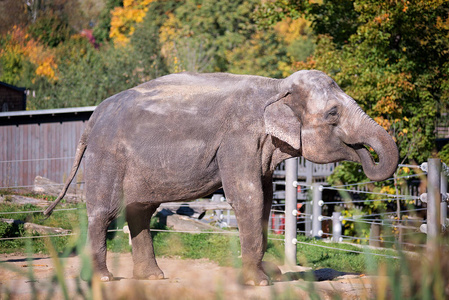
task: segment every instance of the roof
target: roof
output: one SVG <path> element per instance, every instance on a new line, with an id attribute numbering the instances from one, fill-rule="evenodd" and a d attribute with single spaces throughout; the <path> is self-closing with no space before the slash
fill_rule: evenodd
<path id="1" fill-rule="evenodd" d="M 22 87 L 18 87 L 5 83 L 0 81 L 0 86 L 4 86 L 11 89 L 16 90 L 14 91 L 25 92 L 26 90 L 27 89 Z"/>
<path id="2" fill-rule="evenodd" d="M 0 126 L 14 125 L 31 124 L 35 124 L 55 122 L 80 121 L 85 121 L 89 119 L 91 114 L 95 110 L 96 106 L 89 106 L 87 107 L 68 108 L 54 109 L 38 110 L 22 111 L 0 112 Z"/>

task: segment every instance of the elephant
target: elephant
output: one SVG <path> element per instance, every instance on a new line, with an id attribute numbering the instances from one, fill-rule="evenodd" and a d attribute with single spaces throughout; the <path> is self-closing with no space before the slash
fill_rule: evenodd
<path id="1" fill-rule="evenodd" d="M 264 270 L 262 261 L 267 245 L 268 223 L 273 196 L 272 177 L 276 166 L 286 159 L 301 156 L 315 163 L 328 163 L 346 160 L 361 163 L 366 176 L 374 181 L 386 180 L 396 171 L 399 157 L 396 143 L 389 134 L 360 108 L 354 99 L 344 93 L 332 78 L 318 70 L 300 70 L 283 79 L 224 73 L 194 73 L 186 72 L 162 76 L 112 96 L 99 104 L 88 121 L 77 146 L 73 167 L 59 196 L 43 213 L 47 218 L 62 198 L 75 175 L 83 157 L 86 161 L 84 170 L 89 242 L 96 274 L 105 282 L 114 279 L 106 264 L 106 234 L 108 226 L 120 213 L 124 213 L 129 226 L 132 241 L 133 277 L 140 279 L 164 279 L 164 274 L 156 262 L 149 225 L 152 216 L 162 202 L 195 200 L 222 188 L 236 215 L 241 245 L 242 271 L 243 283 L 253 285 L 268 285 L 272 283 Z M 369 147 L 378 154 L 378 163 L 373 159 Z"/>

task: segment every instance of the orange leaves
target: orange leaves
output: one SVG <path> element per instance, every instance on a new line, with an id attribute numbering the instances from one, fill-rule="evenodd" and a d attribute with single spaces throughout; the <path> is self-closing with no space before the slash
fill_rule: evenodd
<path id="1" fill-rule="evenodd" d="M 392 124 L 391 121 L 380 116 L 376 117 L 374 117 L 374 120 L 381 126 L 386 130 L 388 131 L 390 128 Z"/>
<path id="2" fill-rule="evenodd" d="M 398 104 L 392 96 L 383 96 L 377 103 L 375 106 L 375 109 L 379 112 L 383 114 L 392 114 L 398 110 L 399 106 Z"/>
<path id="3" fill-rule="evenodd" d="M 35 75 L 45 77 L 51 81 L 57 81 L 57 71 L 58 67 L 56 61 L 56 57 L 54 52 L 51 48 L 47 48 L 37 41 L 30 37 L 28 33 L 22 28 L 15 26 L 8 34 L 9 37 L 4 45 L 3 49 L 0 50 L 0 57 L 4 57 L 8 55 L 15 54 L 24 58 L 36 66 Z"/>
<path id="4" fill-rule="evenodd" d="M 110 38 L 113 39 L 116 45 L 124 45 L 128 43 L 131 35 L 135 32 L 135 25 L 142 22 L 148 10 L 148 5 L 154 0 L 124 0 L 123 7 L 115 7 L 111 12 L 111 19 Z"/>
<path id="5" fill-rule="evenodd" d="M 386 13 L 379 15 L 374 18 L 374 22 L 375 22 L 380 25 L 381 24 L 386 21 L 389 21 L 389 14 L 387 13 Z"/>

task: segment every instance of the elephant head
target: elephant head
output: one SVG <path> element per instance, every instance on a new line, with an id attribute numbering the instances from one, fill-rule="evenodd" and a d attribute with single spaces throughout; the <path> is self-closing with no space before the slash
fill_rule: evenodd
<path id="1" fill-rule="evenodd" d="M 308 160 L 317 163 L 327 163 L 347 160 L 361 163 L 365 174 L 372 180 L 378 181 L 387 179 L 396 171 L 398 160 L 398 149 L 392 137 L 360 108 L 354 100 L 342 91 L 336 83 L 330 77 L 319 71 L 299 71 L 282 80 L 280 84 L 281 95 L 270 102 L 265 108 L 264 116 L 266 133 L 275 137 L 288 144 Z M 378 163 L 375 162 L 367 147 L 371 147 L 378 155 Z"/>

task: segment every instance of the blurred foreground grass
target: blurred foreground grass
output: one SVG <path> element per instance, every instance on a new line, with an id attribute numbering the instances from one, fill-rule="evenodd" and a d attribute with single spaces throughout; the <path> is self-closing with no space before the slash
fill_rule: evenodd
<path id="1" fill-rule="evenodd" d="M 223 266 L 240 266 L 240 242 L 238 236 L 228 231 L 224 233 L 203 233 L 197 234 L 157 231 L 152 231 L 155 252 L 157 256 L 175 257 L 192 259 L 207 258 L 214 261 Z M 368 266 L 368 262 L 364 254 L 323 248 L 318 246 L 331 247 L 363 252 L 359 247 L 342 243 L 328 243 L 323 241 L 311 239 L 299 235 L 298 240 L 309 244 L 298 244 L 298 261 L 301 265 L 316 268 L 328 267 L 343 272 L 353 272 L 366 273 Z M 76 235 L 85 233 L 87 221 L 85 204 L 64 205 L 64 209 L 71 208 L 75 210 L 55 211 L 48 220 L 44 220 L 41 212 L 42 208 L 31 205 L 22 206 L 3 202 L 0 206 L 0 212 L 38 211 L 34 213 L 2 214 L 1 218 L 11 218 L 25 222 L 71 230 Z M 284 251 L 283 236 L 271 235 L 268 244 L 268 248 L 264 259 L 282 265 Z M 120 231 L 113 231 L 108 233 L 107 247 L 110 252 L 131 252 L 131 247 L 128 242 L 128 235 Z M 11 224 L 0 222 L 0 238 L 37 236 L 40 234 L 25 231 L 22 224 Z M 75 242 L 70 242 L 71 236 L 61 236 L 59 237 L 50 237 L 55 249 L 59 253 L 76 253 Z M 0 244 L 0 253 L 25 253 L 25 239 L 14 239 L 10 240 L 2 240 Z M 43 238 L 32 238 L 31 247 L 33 253 L 49 253 L 48 246 Z M 398 260 L 379 256 L 373 256 L 372 261 L 376 266 L 383 262 L 391 265 L 398 266 Z M 121 230 L 125 222 L 120 218 L 109 227 L 113 230 Z M 372 250 L 373 253 L 395 256 L 397 251 L 391 250 Z M 168 229 L 161 226 L 158 222 L 158 218 L 153 218 L 151 227 L 155 229 Z M 85 235 L 79 238 L 85 243 Z"/>
<path id="2" fill-rule="evenodd" d="M 298 264 L 314 269 L 331 268 L 341 272 L 351 272 L 381 276 L 386 279 L 378 281 L 382 288 L 377 290 L 376 299 L 449 299 L 449 263 L 446 258 L 449 253 L 442 247 L 434 257 L 426 257 L 426 253 L 421 253 L 411 256 L 392 250 L 373 250 L 342 243 L 330 243 L 298 236 Z M 43 253 L 51 255 L 55 260 L 76 253 L 82 258 L 83 272 L 88 274 L 82 277 L 93 281 L 90 259 L 85 251 L 87 220 L 84 204 L 70 205 L 66 204 L 63 208 L 73 208 L 75 210 L 57 211 L 47 220 L 43 220 L 41 212 L 10 214 L 2 214 L 0 218 L 8 218 L 72 230 L 73 235 L 57 237 L 7 240 L 1 240 L 0 253 L 23 253 L 31 259 L 34 254 Z M 241 266 L 239 237 L 231 232 L 224 234 L 207 233 L 195 234 L 160 231 L 152 231 L 155 252 L 158 257 L 172 257 L 184 259 L 193 259 L 206 258 L 216 262 L 222 266 Z M 284 244 L 282 240 L 284 236 L 272 235 L 264 258 L 279 265 L 283 263 Z M 128 235 L 120 231 L 109 232 L 107 244 L 108 251 L 117 252 L 131 252 L 131 247 L 128 243 Z M 0 238 L 11 237 L 25 237 L 38 234 L 25 231 L 21 224 L 11 224 L 0 222 Z M 30 205 L 21 206 L 3 202 L 0 206 L 0 212 L 39 211 L 43 209 Z M 63 282 L 61 275 L 62 269 L 55 267 L 55 281 Z M 124 222 L 119 219 L 110 229 L 123 229 Z M 154 217 L 151 226 L 156 229 L 164 229 Z M 359 252 L 359 253 L 328 249 L 320 246 L 338 248 Z M 375 254 L 400 257 L 396 258 L 373 255 Z M 34 276 L 30 273 L 30 280 Z"/>

